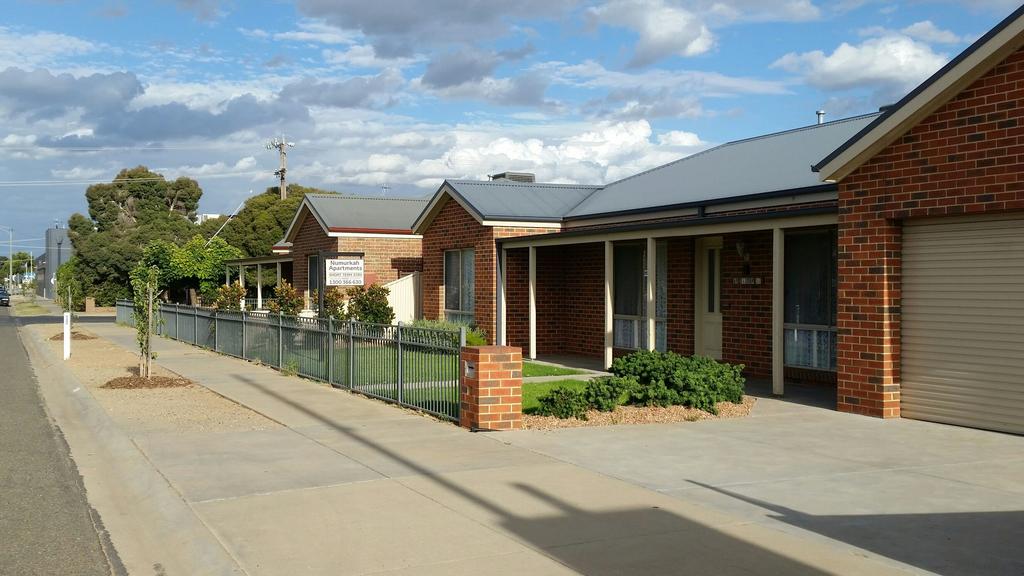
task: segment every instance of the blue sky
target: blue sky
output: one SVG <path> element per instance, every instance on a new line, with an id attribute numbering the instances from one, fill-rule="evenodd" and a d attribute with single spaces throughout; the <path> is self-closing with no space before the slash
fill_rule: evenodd
<path id="1" fill-rule="evenodd" d="M 739 0 L 366 0 L 7 0 L 0 35 L 0 161 L 0 225 L 15 227 L 26 248 L 35 248 L 42 229 L 85 208 L 84 191 L 89 182 L 109 181 L 121 168 L 143 164 L 170 177 L 194 176 L 204 189 L 201 212 L 229 213 L 248 193 L 273 185 L 277 158 L 263 143 L 281 133 L 296 144 L 289 157 L 291 182 L 362 194 L 425 195 L 450 177 L 483 178 L 500 170 L 532 171 L 545 181 L 597 183 L 612 181 L 726 141 L 811 124 L 819 107 L 834 119 L 875 111 L 879 105 L 894 102 L 1017 7 L 1011 1 Z"/>

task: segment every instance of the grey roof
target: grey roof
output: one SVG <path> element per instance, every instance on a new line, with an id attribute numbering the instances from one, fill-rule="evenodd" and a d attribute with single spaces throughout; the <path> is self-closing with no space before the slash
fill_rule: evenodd
<path id="1" fill-rule="evenodd" d="M 879 115 L 875 113 L 728 143 L 604 186 L 563 215 L 568 219 L 686 204 L 698 204 L 759 194 L 795 190 L 823 185 L 810 167 L 828 153 L 845 142 Z"/>
<path id="2" fill-rule="evenodd" d="M 415 221 L 427 204 L 427 199 L 397 198 L 379 198 L 321 194 L 308 194 L 304 197 L 314 212 L 329 229 L 384 230 L 396 230 L 406 231 L 411 230 Z"/>
<path id="3" fill-rule="evenodd" d="M 504 219 L 559 220 L 574 207 L 601 187 L 595 186 L 518 182 L 509 180 L 479 181 L 469 180 L 448 180 L 447 183 L 453 191 L 477 211 L 479 216 L 484 219 Z"/>

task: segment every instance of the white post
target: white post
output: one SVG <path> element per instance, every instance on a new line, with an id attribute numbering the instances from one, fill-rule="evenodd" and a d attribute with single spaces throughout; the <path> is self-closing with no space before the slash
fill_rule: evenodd
<path id="1" fill-rule="evenodd" d="M 780 228 L 773 228 L 772 302 L 772 395 L 782 396 L 784 392 L 784 272 L 784 230 Z"/>
<path id="2" fill-rule="evenodd" d="M 279 261 L 276 265 L 276 287 L 280 287 L 282 283 L 282 265 Z"/>
<path id="3" fill-rule="evenodd" d="M 65 361 L 69 359 L 71 354 L 71 313 L 66 311 L 63 315 L 63 358 Z"/>
<path id="4" fill-rule="evenodd" d="M 613 291 L 614 269 L 614 259 L 613 242 L 609 241 L 605 241 L 605 277 L 604 282 L 605 304 L 605 324 L 604 359 L 604 367 L 607 368 L 611 366 L 613 358 L 613 348 L 614 310 Z"/>
<path id="5" fill-rule="evenodd" d="M 537 314 L 536 309 L 536 262 L 537 258 L 536 251 L 536 247 L 532 246 L 529 249 L 529 359 L 536 359 L 536 318 Z"/>
<path id="6" fill-rule="evenodd" d="M 506 278 L 507 268 L 506 264 L 507 258 L 507 251 L 502 249 L 500 253 L 500 260 L 498 268 L 499 279 L 497 297 L 498 330 L 497 341 L 497 345 L 502 346 L 507 345 L 507 323 Z"/>
<path id="7" fill-rule="evenodd" d="M 225 267 L 225 280 L 224 284 L 226 285 L 230 285 L 230 269 L 226 264 Z"/>
<path id="8" fill-rule="evenodd" d="M 246 287 L 245 286 L 245 265 L 239 265 L 239 283 L 242 288 Z M 245 298 L 244 293 L 240 301 L 240 310 L 245 310 Z"/>
<path id="9" fill-rule="evenodd" d="M 262 285 L 262 266 L 259 262 L 257 265 L 257 310 L 263 310 Z"/>
<path id="10" fill-rule="evenodd" d="M 646 317 L 645 328 L 647 335 L 646 349 L 652 351 L 656 349 L 656 271 L 657 261 L 656 242 L 653 237 L 647 238 L 646 257 L 646 267 L 647 271 L 646 286 Z"/>

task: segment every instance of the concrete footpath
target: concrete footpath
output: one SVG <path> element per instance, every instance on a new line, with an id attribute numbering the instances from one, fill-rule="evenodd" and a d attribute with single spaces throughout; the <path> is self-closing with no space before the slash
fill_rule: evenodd
<path id="1" fill-rule="evenodd" d="M 165 339 L 155 341 L 159 364 L 285 426 L 279 429 L 243 432 L 144 434 L 131 439 L 234 564 L 219 571 L 252 574 L 782 574 L 902 574 L 910 568 L 848 547 L 805 538 L 681 500 L 504 442 L 502 434 L 477 434 L 389 405 Z M 110 324 L 90 324 L 84 328 L 132 350 L 135 346 L 135 331 Z M 177 517 L 153 530 L 174 531 L 185 519 Z M 116 545 L 120 535 L 111 527 Z"/>

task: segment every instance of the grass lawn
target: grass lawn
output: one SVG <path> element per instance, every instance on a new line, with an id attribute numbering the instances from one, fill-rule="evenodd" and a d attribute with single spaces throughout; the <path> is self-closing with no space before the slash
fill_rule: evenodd
<path id="1" fill-rule="evenodd" d="M 20 302 L 14 305 L 14 314 L 18 316 L 36 316 L 46 314 L 47 310 L 32 302 Z"/>
<path id="2" fill-rule="evenodd" d="M 523 361 L 523 378 L 535 377 L 556 376 L 583 374 L 584 371 L 554 366 L 528 361 Z"/>
<path id="3" fill-rule="evenodd" d="M 530 414 L 534 413 L 539 406 L 539 397 L 545 395 L 553 389 L 561 387 L 583 390 L 588 382 L 579 380 L 561 380 L 556 381 L 536 383 L 524 382 L 522 386 L 522 405 L 523 413 Z"/>

